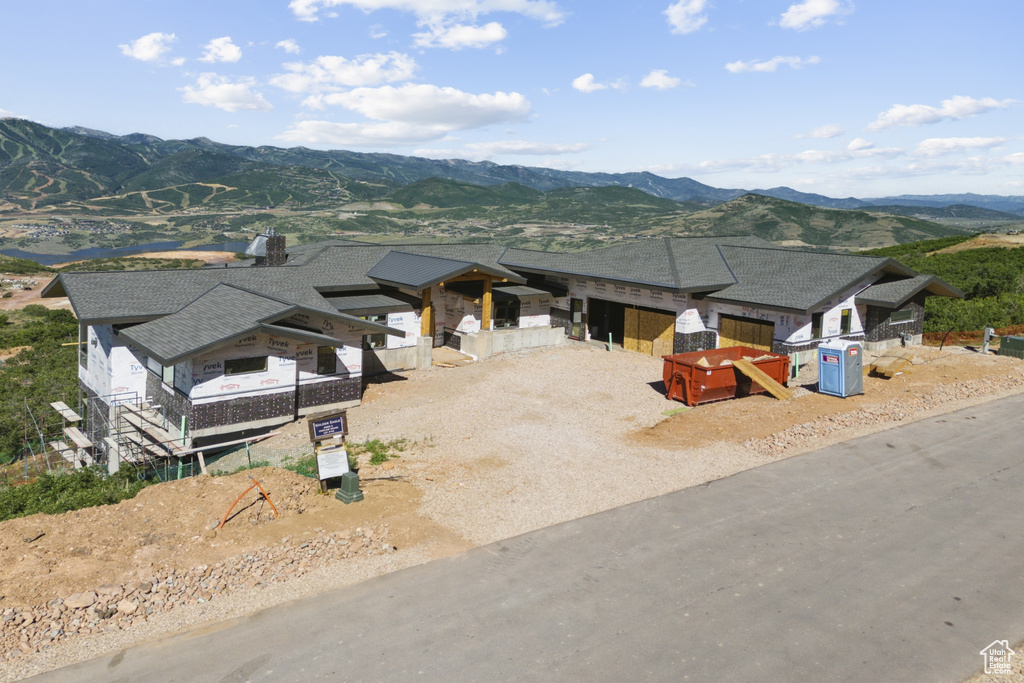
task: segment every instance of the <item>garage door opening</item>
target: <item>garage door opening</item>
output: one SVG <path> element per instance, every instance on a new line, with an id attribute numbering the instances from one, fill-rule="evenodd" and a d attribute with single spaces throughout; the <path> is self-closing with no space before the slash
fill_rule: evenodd
<path id="1" fill-rule="evenodd" d="M 610 333 L 613 344 L 622 346 L 626 350 L 656 356 L 668 355 L 673 352 L 676 315 L 673 312 L 598 299 L 588 299 L 588 319 L 592 339 L 607 342 Z"/>
<path id="2" fill-rule="evenodd" d="M 775 323 L 753 319 L 726 315 L 719 315 L 719 348 L 738 346 L 747 346 L 762 350 L 771 351 L 773 348 Z"/>
<path id="3" fill-rule="evenodd" d="M 624 339 L 625 304 L 600 299 L 590 298 L 588 303 L 587 319 L 590 330 L 591 339 L 607 343 L 610 333 L 613 344 L 623 345 Z"/>

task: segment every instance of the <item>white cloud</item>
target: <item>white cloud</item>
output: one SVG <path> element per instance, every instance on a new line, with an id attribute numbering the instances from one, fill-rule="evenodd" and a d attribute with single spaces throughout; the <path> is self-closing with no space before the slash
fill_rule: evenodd
<path id="1" fill-rule="evenodd" d="M 123 54 L 138 60 L 148 62 L 156 62 L 171 49 L 171 44 L 177 41 L 175 34 L 155 32 L 143 36 L 127 44 L 118 45 Z"/>
<path id="2" fill-rule="evenodd" d="M 380 39 L 385 37 L 388 35 L 388 31 L 382 26 L 378 24 L 376 24 L 370 27 L 369 36 L 373 39 Z"/>
<path id="3" fill-rule="evenodd" d="M 222 62 L 234 63 L 239 61 L 242 56 L 242 52 L 240 48 L 234 44 L 229 36 L 212 39 L 208 44 L 204 46 L 204 53 L 200 60 L 207 63 Z"/>
<path id="4" fill-rule="evenodd" d="M 170 63 L 174 66 L 181 66 L 185 64 L 186 60 L 184 57 L 178 57 L 171 60 Z"/>
<path id="5" fill-rule="evenodd" d="M 1024 164 L 1024 153 L 1017 152 L 1019 153 L 1014 153 L 1007 156 L 1005 158 L 1006 161 L 1012 164 Z"/>
<path id="6" fill-rule="evenodd" d="M 920 156 L 933 157 L 979 149 L 988 149 L 1004 144 L 1007 139 L 998 137 L 987 138 L 979 137 L 967 138 L 956 137 L 952 138 L 931 138 L 921 141 L 915 151 Z"/>
<path id="7" fill-rule="evenodd" d="M 529 115 L 531 108 L 529 101 L 519 93 L 470 94 L 454 88 L 423 84 L 406 84 L 400 87 L 358 88 L 347 92 L 324 95 L 322 100 L 325 105 L 336 105 L 378 121 L 398 122 L 420 126 L 437 126 L 449 131 L 477 128 L 498 123 L 525 121 Z"/>
<path id="8" fill-rule="evenodd" d="M 645 75 L 639 84 L 643 87 L 662 89 L 670 89 L 679 86 L 682 82 L 680 78 L 669 76 L 667 70 L 663 69 L 656 69 Z"/>
<path id="9" fill-rule="evenodd" d="M 759 62 L 756 60 L 752 60 L 745 62 L 741 60 L 726 64 L 725 68 L 732 73 L 757 72 L 775 72 L 780 65 L 786 65 L 793 69 L 798 69 L 804 66 L 817 64 L 821 61 L 819 57 L 813 56 L 806 58 L 787 56 L 777 56 L 769 60 Z"/>
<path id="10" fill-rule="evenodd" d="M 339 145 L 357 147 L 373 147 L 409 145 L 443 138 L 449 130 L 442 126 L 420 126 L 395 122 L 364 124 L 308 120 L 297 122 L 277 137 L 281 140 L 301 144 Z"/>
<path id="11" fill-rule="evenodd" d="M 572 81 L 572 87 L 577 90 L 586 93 L 607 89 L 609 85 L 596 82 L 593 74 L 589 73 L 585 73 Z"/>
<path id="12" fill-rule="evenodd" d="M 680 0 L 668 6 L 664 13 L 672 29 L 672 33 L 681 34 L 687 34 L 699 30 L 707 21 L 707 17 L 704 13 L 708 0 Z"/>
<path id="13" fill-rule="evenodd" d="M 826 124 L 813 129 L 808 133 L 795 136 L 800 138 L 830 139 L 842 135 L 844 131 L 843 127 L 838 124 Z"/>
<path id="14" fill-rule="evenodd" d="M 213 73 L 204 73 L 199 75 L 195 84 L 181 88 L 185 102 L 217 107 L 225 111 L 234 112 L 241 110 L 250 110 L 267 111 L 273 109 L 272 105 L 264 99 L 260 93 L 254 91 L 255 80 L 251 78 L 241 78 L 235 81 Z"/>
<path id="15" fill-rule="evenodd" d="M 13 112 L 0 108 L 0 119 L 11 118 L 19 118 Z"/>
<path id="16" fill-rule="evenodd" d="M 435 25 L 425 32 L 413 34 L 415 40 L 414 44 L 418 47 L 438 47 L 458 50 L 462 48 L 483 48 L 503 40 L 507 37 L 507 31 L 500 23 L 491 22 L 483 26 L 457 24 L 449 25 Z"/>
<path id="17" fill-rule="evenodd" d="M 476 153 L 485 156 L 510 155 L 557 155 L 574 153 L 586 150 L 592 146 L 588 143 L 542 143 L 523 141 L 496 141 L 494 142 L 470 143 L 465 146 Z"/>
<path id="18" fill-rule="evenodd" d="M 276 42 L 275 47 L 283 50 L 289 54 L 299 54 L 301 50 L 298 44 L 292 39 L 287 39 Z"/>
<path id="19" fill-rule="evenodd" d="M 1007 108 L 1017 101 L 1009 99 L 1000 101 L 993 98 L 976 99 L 966 96 L 955 96 L 949 99 L 943 100 L 940 107 L 919 104 L 911 105 L 896 104 L 888 110 L 879 114 L 878 119 L 867 127 L 868 130 L 876 131 L 895 126 L 916 126 L 934 123 L 947 119 L 958 120 L 999 108 Z"/>
<path id="20" fill-rule="evenodd" d="M 904 150 L 897 148 L 874 148 L 872 143 L 858 139 L 848 145 L 847 149 L 831 150 L 806 150 L 793 155 L 775 154 L 767 154 L 751 157 L 722 160 L 711 160 L 700 163 L 695 170 L 711 173 L 734 171 L 744 171 L 758 173 L 771 173 L 802 164 L 835 164 L 869 158 L 894 158 L 905 154 Z"/>
<path id="21" fill-rule="evenodd" d="M 292 0 L 288 6 L 301 21 L 318 21 L 320 10 L 343 6 L 350 6 L 368 13 L 377 10 L 388 9 L 413 13 L 423 24 L 435 24 L 448 23 L 454 20 L 474 19 L 479 16 L 495 12 L 509 12 L 540 20 L 549 25 L 557 25 L 564 20 L 565 15 L 554 2 L 547 0 Z"/>
<path id="22" fill-rule="evenodd" d="M 271 84 L 294 93 L 312 93 L 337 90 L 341 88 L 369 86 L 408 80 L 413 76 L 417 68 L 415 60 L 404 54 L 392 52 L 388 53 L 361 55 L 350 60 L 340 56 L 321 56 L 308 63 L 295 62 L 283 65 L 290 73 L 273 76 L 270 80 Z"/>
<path id="23" fill-rule="evenodd" d="M 797 4 L 790 5 L 787 11 L 783 13 L 780 19 L 780 25 L 784 28 L 803 30 L 822 26 L 826 21 L 828 17 L 839 14 L 844 11 L 838 0 L 805 0 Z"/>
<path id="24" fill-rule="evenodd" d="M 479 128 L 494 124 L 525 121 L 530 113 L 530 103 L 519 93 L 470 94 L 456 89 L 423 84 L 406 84 L 400 87 L 358 88 L 351 91 L 318 96 L 321 104 L 339 106 L 374 120 L 374 123 L 337 123 L 326 121 L 299 121 L 278 137 L 283 140 L 302 143 L 377 147 L 414 144 L 444 138 L 454 131 Z"/>

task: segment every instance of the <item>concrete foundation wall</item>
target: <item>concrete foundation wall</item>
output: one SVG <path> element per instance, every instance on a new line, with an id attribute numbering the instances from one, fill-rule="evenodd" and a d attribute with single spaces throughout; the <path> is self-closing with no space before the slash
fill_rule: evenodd
<path id="1" fill-rule="evenodd" d="M 496 354 L 523 349 L 560 345 L 566 342 L 565 330 L 561 327 L 531 327 L 522 329 L 513 328 L 496 330 L 489 332 L 482 332 L 474 334 L 462 335 L 461 346 L 462 351 L 479 359 L 484 359 Z"/>
<path id="2" fill-rule="evenodd" d="M 386 349 L 378 348 L 363 350 L 363 376 L 368 377 L 393 372 L 414 369 L 418 367 L 418 346 L 411 346 L 402 348 Z"/>

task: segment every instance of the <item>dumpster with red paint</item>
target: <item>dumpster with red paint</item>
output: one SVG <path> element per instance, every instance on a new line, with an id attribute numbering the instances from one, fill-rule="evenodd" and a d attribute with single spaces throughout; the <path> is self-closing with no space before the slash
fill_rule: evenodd
<path id="1" fill-rule="evenodd" d="M 691 406 L 750 394 L 761 393 L 766 390 L 735 368 L 730 361 L 746 358 L 778 383 L 785 385 L 788 380 L 790 360 L 789 356 L 744 346 L 736 346 L 710 350 L 684 353 L 664 356 L 663 377 L 667 398 L 680 400 Z"/>

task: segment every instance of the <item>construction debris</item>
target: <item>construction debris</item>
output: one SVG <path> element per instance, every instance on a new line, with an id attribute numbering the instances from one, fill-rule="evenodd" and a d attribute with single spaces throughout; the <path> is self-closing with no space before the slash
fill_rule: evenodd
<path id="1" fill-rule="evenodd" d="M 777 382 L 750 361 L 744 358 L 735 360 L 732 363 L 735 368 L 765 389 L 769 393 L 779 400 L 786 400 L 793 397 L 793 392 Z"/>
<path id="2" fill-rule="evenodd" d="M 908 365 L 913 364 L 913 353 L 908 349 L 899 349 L 901 350 L 886 353 L 880 356 L 865 369 L 865 374 L 872 373 L 890 379 L 902 370 Z"/>

